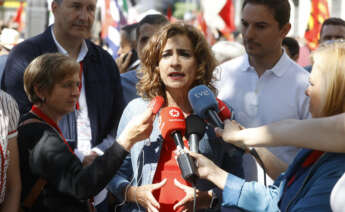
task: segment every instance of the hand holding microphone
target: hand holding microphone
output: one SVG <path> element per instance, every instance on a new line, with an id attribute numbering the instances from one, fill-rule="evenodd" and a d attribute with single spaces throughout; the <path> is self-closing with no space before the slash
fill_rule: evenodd
<path id="1" fill-rule="evenodd" d="M 118 143 L 122 145 L 128 152 L 132 146 L 133 146 L 135 142 L 143 140 L 149 137 L 152 131 L 153 127 L 153 122 L 155 118 L 155 116 L 161 107 L 164 103 L 164 98 L 160 96 L 156 96 L 151 102 L 145 112 L 135 117 L 130 121 L 121 134 L 117 139 Z"/>
<path id="2" fill-rule="evenodd" d="M 152 131 L 153 127 L 153 122 L 155 118 L 155 114 L 153 114 L 152 109 L 153 108 L 147 108 L 145 112 L 135 117 L 130 121 L 122 132 L 120 136 L 118 137 L 117 142 L 121 145 L 128 151 L 130 150 L 133 145 L 137 142 L 145 139 L 149 137 Z"/>
<path id="3" fill-rule="evenodd" d="M 216 135 L 219 137 L 223 137 L 222 138 L 225 142 L 230 143 L 234 145 L 239 147 L 239 148 L 243 149 L 247 152 L 250 150 L 243 144 L 243 140 L 241 139 L 240 132 L 244 127 L 240 125 L 240 124 L 233 120 L 229 120 L 229 119 L 224 121 L 224 129 L 219 128 L 215 128 Z"/>

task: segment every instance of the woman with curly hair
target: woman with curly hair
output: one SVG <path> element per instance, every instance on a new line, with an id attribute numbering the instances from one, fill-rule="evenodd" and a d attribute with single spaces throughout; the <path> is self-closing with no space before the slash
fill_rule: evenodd
<path id="1" fill-rule="evenodd" d="M 126 124 L 135 114 L 140 113 L 146 108 L 151 100 L 157 96 L 161 96 L 165 99 L 163 107 L 177 107 L 181 109 L 185 117 L 194 112 L 188 100 L 188 93 L 191 88 L 200 85 L 205 85 L 216 93 L 213 83 L 213 71 L 217 64 L 208 43 L 200 32 L 192 26 L 180 23 L 166 25 L 152 37 L 144 50 L 144 55 L 142 59 L 142 67 L 139 73 L 140 80 L 136 88 L 141 97 L 130 102 L 123 113 L 118 130 L 119 135 Z M 179 211 L 191 208 L 194 192 L 189 183 L 182 178 L 176 161 L 172 153 L 176 148 L 175 143 L 162 138 L 158 125 L 158 117 L 154 122 L 154 127 L 149 139 L 144 140 L 135 145 L 121 168 L 108 187 L 115 196 L 125 204 L 122 208 L 123 211 L 133 211 L 145 209 L 149 211 Z M 241 160 L 241 155 L 235 156 L 229 156 L 224 142 L 216 137 L 212 127 L 208 127 L 199 144 L 199 151 L 219 165 L 228 170 L 232 170 L 239 175 L 242 175 Z M 208 207 L 211 199 L 207 190 L 213 187 L 210 182 L 197 182 L 197 200 L 199 208 Z M 189 144 L 185 140 L 185 146 Z"/>

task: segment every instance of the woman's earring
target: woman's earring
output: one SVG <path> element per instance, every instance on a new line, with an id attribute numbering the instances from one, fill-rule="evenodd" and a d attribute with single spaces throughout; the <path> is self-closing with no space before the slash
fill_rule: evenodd
<path id="1" fill-rule="evenodd" d="M 44 97 L 41 98 L 42 103 L 45 103 L 46 102 L 46 98 Z"/>

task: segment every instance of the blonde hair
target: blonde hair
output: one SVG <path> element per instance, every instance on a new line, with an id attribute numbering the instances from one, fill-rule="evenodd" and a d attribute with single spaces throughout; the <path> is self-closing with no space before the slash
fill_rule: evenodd
<path id="1" fill-rule="evenodd" d="M 142 66 L 138 73 L 139 80 L 137 87 L 138 94 L 144 98 L 151 99 L 157 96 L 161 96 L 165 97 L 165 87 L 162 81 L 161 81 L 159 72 L 157 68 L 165 45 L 168 39 L 177 35 L 186 35 L 189 39 L 192 45 L 192 49 L 197 62 L 197 70 L 195 82 L 192 85 L 192 87 L 203 84 L 209 87 L 212 91 L 216 93 L 216 89 L 213 85 L 213 72 L 217 65 L 217 63 L 211 50 L 209 45 L 204 37 L 199 30 L 190 25 L 182 23 L 172 23 L 164 26 L 152 37 L 146 46 L 143 53 L 143 57 L 141 61 Z"/>
<path id="2" fill-rule="evenodd" d="M 63 81 L 67 76 L 71 76 L 80 71 L 80 66 L 75 60 L 70 57 L 63 55 L 59 53 L 46 53 L 36 58 L 29 64 L 24 73 L 24 89 L 31 103 L 42 103 L 43 101 L 36 93 L 34 89 L 36 85 L 38 89 L 45 89 L 50 95 L 56 83 Z"/>
<path id="3" fill-rule="evenodd" d="M 329 116 L 339 114 L 345 112 L 345 41 L 335 41 L 320 46 L 312 55 L 313 60 L 318 67 L 316 70 L 320 76 L 322 80 L 321 98 L 323 101 L 323 105 L 321 109 L 321 116 Z"/>

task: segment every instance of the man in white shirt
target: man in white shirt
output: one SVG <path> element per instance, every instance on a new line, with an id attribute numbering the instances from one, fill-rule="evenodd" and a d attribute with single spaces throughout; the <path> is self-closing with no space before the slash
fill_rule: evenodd
<path id="1" fill-rule="evenodd" d="M 239 123 L 245 127 L 254 127 L 285 119 L 304 119 L 309 117 L 308 109 L 309 105 L 308 97 L 305 95 L 305 91 L 308 86 L 308 74 L 305 70 L 290 59 L 282 49 L 282 41 L 289 31 L 291 27 L 289 22 L 290 14 L 290 6 L 288 0 L 270 0 L 266 1 L 254 0 L 245 0 L 242 6 L 241 30 L 246 51 L 245 55 L 225 63 L 219 66 L 217 72 L 217 77 L 220 81 L 217 82 L 216 86 L 219 92 L 218 97 L 233 107 L 235 114 L 235 118 Z M 275 147 L 266 149 L 260 148 L 255 148 L 264 163 L 268 173 L 274 180 L 287 166 L 294 158 L 298 149 L 293 147 Z M 258 167 L 250 155 L 245 155 L 244 164 L 245 175 L 247 180 L 257 180 L 262 181 L 263 177 L 261 177 L 262 171 L 257 171 Z"/>

